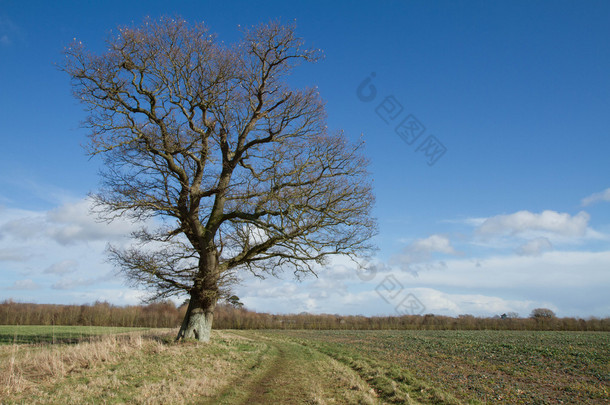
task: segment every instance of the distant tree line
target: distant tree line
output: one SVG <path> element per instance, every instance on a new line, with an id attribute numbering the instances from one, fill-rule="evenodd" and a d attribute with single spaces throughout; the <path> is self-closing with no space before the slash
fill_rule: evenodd
<path id="1" fill-rule="evenodd" d="M 0 324 L 9 325 L 58 325 L 144 327 L 172 328 L 178 326 L 184 313 L 170 301 L 137 306 L 116 306 L 103 301 L 88 305 L 64 305 L 17 303 L 9 299 L 0 303 Z"/>
<path id="2" fill-rule="evenodd" d="M 528 318 L 520 318 L 514 313 L 504 314 L 489 318 L 462 315 L 455 317 L 432 315 L 377 316 L 373 317 L 323 314 L 317 315 L 306 313 L 287 315 L 276 315 L 246 310 L 236 296 L 226 302 L 218 306 L 215 311 L 214 329 L 280 329 L 365 330 L 539 330 L 578 331 L 610 331 L 610 318 L 592 318 L 584 319 L 567 317 L 560 318 L 542 308 L 540 312 L 534 309 Z M 187 305 L 176 306 L 173 302 L 167 301 L 135 306 L 116 306 L 103 301 L 88 305 L 60 305 L 19 303 L 9 300 L 0 303 L 0 325 L 68 325 L 170 328 L 179 327 L 187 309 Z"/>

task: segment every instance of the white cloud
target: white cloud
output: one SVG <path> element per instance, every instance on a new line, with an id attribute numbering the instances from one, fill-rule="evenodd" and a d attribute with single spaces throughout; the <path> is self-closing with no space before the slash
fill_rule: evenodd
<path id="1" fill-rule="evenodd" d="M 331 275 L 331 277 L 320 277 L 314 280 L 310 285 L 317 291 L 315 294 L 321 294 L 327 297 L 334 294 L 343 295 L 347 294 L 347 286 L 346 282 L 334 279 Z"/>
<path id="2" fill-rule="evenodd" d="M 511 254 L 478 258 L 474 257 L 446 259 L 443 263 L 430 261 L 410 266 L 426 266 L 427 271 L 415 275 L 411 272 L 405 272 L 400 265 L 391 266 L 383 265 L 364 279 L 358 277 L 356 266 L 340 263 L 336 272 L 332 262 L 330 269 L 318 273 L 319 278 L 307 279 L 301 283 L 271 278 L 265 280 L 247 279 L 235 291 L 249 309 L 275 313 L 297 313 L 302 312 L 377 315 L 392 315 L 398 313 L 396 309 L 408 294 L 416 296 L 426 309 L 421 312 L 455 316 L 468 313 L 477 316 L 491 316 L 511 311 L 527 316 L 532 309 L 538 307 L 548 307 L 554 310 L 561 316 L 608 316 L 607 287 L 610 283 L 610 252 L 564 251 L 544 251 L 545 243 L 541 240 L 536 242 L 541 251 L 537 255 L 521 256 Z M 449 251 L 444 244 L 412 243 L 417 246 Z M 389 292 L 387 278 L 394 280 L 393 286 Z M 383 297 L 384 287 L 387 294 Z"/>
<path id="3" fill-rule="evenodd" d="M 80 287 L 89 287 L 112 279 L 112 273 L 108 273 L 101 276 L 89 278 L 76 278 L 78 279 L 70 278 L 63 278 L 59 281 L 52 285 L 51 289 L 64 290 L 71 290 Z"/>
<path id="4" fill-rule="evenodd" d="M 12 286 L 7 288 L 9 290 L 35 290 L 40 288 L 40 286 L 35 282 L 31 279 L 26 279 L 22 280 L 16 280 Z"/>
<path id="5" fill-rule="evenodd" d="M 487 218 L 483 217 L 467 217 L 469 218 L 451 219 L 447 219 L 440 221 L 441 223 L 458 224 L 463 224 L 468 225 L 473 227 L 477 227 L 484 223 Z"/>
<path id="6" fill-rule="evenodd" d="M 566 213 L 561 213 L 549 210 L 546 210 L 539 214 L 528 211 L 521 211 L 507 215 L 500 215 L 488 218 L 477 228 L 476 233 L 481 236 L 514 235 L 524 234 L 533 231 L 541 231 L 564 236 L 582 236 L 585 234 L 590 217 L 588 213 L 582 211 L 574 216 Z"/>
<path id="7" fill-rule="evenodd" d="M 572 251 L 567 252 L 557 251 L 550 251 L 537 256 L 500 255 L 486 258 L 480 261 L 480 265 L 471 259 L 454 259 L 446 261 L 446 269 L 423 273 L 415 277 L 408 274 L 395 273 L 405 286 L 420 287 L 436 286 L 457 289 L 502 290 L 528 294 L 540 295 L 556 291 L 564 291 L 574 289 L 589 289 L 594 296 L 593 290 L 600 289 L 606 289 L 610 282 L 610 251 L 600 252 Z"/>
<path id="8" fill-rule="evenodd" d="M 512 300 L 484 294 L 453 294 L 430 288 L 416 288 L 410 291 L 415 296 L 422 302 L 425 307 L 424 313 L 431 313 L 455 316 L 462 314 L 484 315 L 488 316 L 510 312 L 516 312 L 525 317 L 534 307 L 542 306 L 542 303 L 531 300 Z M 546 305 L 555 307 L 549 303 L 543 303 Z"/>
<path id="9" fill-rule="evenodd" d="M 105 248 L 108 242 L 119 244 L 127 242 L 130 232 L 140 226 L 123 219 L 119 219 L 110 224 L 96 222 L 95 216 L 89 214 L 90 201 L 86 199 L 62 204 L 53 209 L 39 211 L 5 207 L 0 207 L 0 262 L 3 266 L 0 281 L 0 289 L 12 289 L 11 296 L 15 299 L 27 302 L 34 300 L 43 303 L 82 303 L 89 302 L 86 297 L 105 298 L 99 291 L 115 288 L 119 290 L 130 291 L 123 287 L 124 279 L 119 276 L 112 276 L 112 266 L 106 262 Z M 22 281 L 15 284 L 15 280 L 30 277 L 34 284 L 27 284 Z M 41 286 L 34 297 L 27 288 Z M 62 290 L 60 295 L 57 290 Z"/>
<path id="10" fill-rule="evenodd" d="M 436 252 L 448 254 L 456 254 L 455 250 L 451 245 L 450 240 L 445 236 L 436 234 L 424 239 L 416 240 L 408 249 L 409 251 L 414 252 L 429 254 Z"/>
<path id="11" fill-rule="evenodd" d="M 131 232 L 140 227 L 136 224 L 126 219 L 119 218 L 109 223 L 100 221 L 96 218 L 95 214 L 91 213 L 92 203 L 88 198 L 74 203 L 65 204 L 47 213 L 47 219 L 52 225 L 48 232 L 50 236 L 62 244 L 69 244 L 82 241 L 95 240 L 112 240 L 129 236 Z"/>
<path id="12" fill-rule="evenodd" d="M 43 237 L 52 239 L 61 245 L 70 245 L 78 243 L 93 241 L 114 241 L 124 239 L 143 225 L 119 217 L 110 223 L 98 220 L 95 214 L 91 213 L 92 201 L 86 198 L 76 202 L 66 203 L 52 210 L 40 212 L 32 211 L 15 210 L 7 215 L 14 217 L 2 223 L 0 221 L 0 237 L 11 237 L 26 240 L 34 239 Z"/>
<path id="13" fill-rule="evenodd" d="M 472 293 L 449 292 L 453 289 L 450 285 L 436 286 L 434 282 L 420 280 L 402 272 L 393 273 L 388 271 L 376 275 L 374 279 L 367 283 L 362 282 L 355 278 L 347 291 L 337 291 L 330 288 L 319 288 L 321 283 L 294 283 L 273 279 L 261 280 L 252 280 L 239 288 L 237 292 L 247 308 L 262 312 L 279 313 L 299 313 L 304 311 L 314 313 L 362 314 L 367 316 L 382 315 L 397 315 L 410 309 L 404 303 L 411 293 L 424 306 L 415 312 L 422 314 L 430 313 L 454 316 L 467 313 L 479 316 L 490 316 L 512 311 L 525 315 L 535 307 L 543 306 L 556 308 L 552 302 L 535 298 L 513 299 L 487 293 L 483 290 Z M 439 275 L 431 276 L 435 273 L 430 271 L 424 279 L 433 279 Z M 388 287 L 388 276 L 397 283 Z"/>
<path id="14" fill-rule="evenodd" d="M 595 193 L 585 198 L 583 198 L 581 202 L 582 206 L 587 206 L 597 202 L 603 202 L 601 201 L 610 202 L 610 188 L 607 188 L 607 189 L 601 192 Z"/>
<path id="15" fill-rule="evenodd" d="M 367 280 L 361 280 L 354 271 L 351 279 L 343 279 L 346 289 L 337 289 L 332 282 L 327 282 L 326 277 L 331 277 L 333 270 L 319 273 L 319 279 L 311 283 L 292 283 L 270 279 L 245 283 L 239 290 L 240 297 L 251 309 L 274 312 L 299 312 L 306 309 L 305 299 L 313 299 L 318 312 L 373 315 L 394 314 L 396 307 L 408 293 L 414 294 L 426 308 L 425 313 L 434 313 L 454 316 L 467 313 L 479 316 L 489 316 L 515 310 L 525 317 L 535 307 L 549 307 L 563 316 L 571 316 L 577 314 L 581 316 L 608 316 L 607 287 L 610 283 L 610 252 L 550 251 L 534 256 L 503 255 L 484 258 L 456 258 L 445 261 L 445 266 L 431 266 L 428 271 L 415 275 L 404 271 L 399 267 L 383 266 Z M 398 283 L 390 293 L 397 298 L 384 300 L 376 290 L 389 276 Z"/>
<path id="16" fill-rule="evenodd" d="M 138 290 L 124 288 L 118 289 L 106 289 L 97 289 L 86 291 L 66 291 L 62 292 L 62 296 L 66 297 L 68 303 L 73 303 L 74 301 L 88 303 L 92 303 L 98 301 L 106 301 L 115 305 L 136 305 L 141 304 L 146 297 L 146 293 Z M 182 303 L 182 301 L 177 300 L 173 301 L 178 304 Z"/>
<path id="17" fill-rule="evenodd" d="M 518 255 L 533 256 L 540 255 L 544 251 L 549 250 L 553 248 L 553 246 L 549 239 L 544 237 L 538 237 L 540 238 L 533 239 L 520 246 L 517 250 Z"/>
<path id="18" fill-rule="evenodd" d="M 18 250 L 5 248 L 1 248 L 0 251 L 0 261 L 16 261 L 21 262 L 27 260 L 28 256 L 22 250 Z"/>
<path id="19" fill-rule="evenodd" d="M 414 266 L 419 263 L 423 263 L 429 261 L 434 253 L 439 253 L 453 255 L 458 254 L 452 245 L 448 237 L 443 235 L 434 234 L 426 238 L 418 239 L 403 249 L 402 253 L 394 256 L 390 259 L 389 264 L 398 266 L 404 270 L 415 274 L 422 266 Z"/>
<path id="20" fill-rule="evenodd" d="M 261 288 L 257 288 L 251 293 L 248 295 L 251 297 L 268 298 L 286 296 L 292 296 L 296 295 L 298 291 L 298 287 L 296 283 L 293 283 L 284 281 L 279 285 L 273 285 L 276 283 L 265 283 L 268 285 L 263 284 Z M 264 281 L 271 280 L 268 279 Z"/>
<path id="21" fill-rule="evenodd" d="M 397 255 L 386 261 L 378 259 L 374 262 L 376 270 L 359 277 L 356 264 L 343 257 L 333 258 L 328 269 L 317 269 L 318 277 L 305 278 L 301 283 L 292 281 L 289 271 L 282 280 L 270 277 L 263 281 L 246 276 L 243 285 L 234 289 L 249 309 L 276 313 L 297 313 L 302 312 L 377 315 L 395 314 L 395 307 L 383 299 L 376 290 L 386 276 L 395 275 L 405 292 L 413 293 L 426 307 L 426 313 L 453 315 L 468 313 L 485 316 L 511 311 L 526 315 L 535 306 L 548 306 L 561 315 L 570 314 L 608 316 L 606 290 L 610 282 L 610 252 L 576 251 L 551 251 L 554 245 L 558 250 L 564 241 L 573 246 L 602 237 L 588 226 L 589 216 L 584 212 L 572 216 L 552 211 L 537 213 L 522 211 L 510 215 L 471 219 L 466 222 L 477 229 L 473 242 L 502 242 L 510 254 L 493 256 L 474 254 L 461 258 L 460 246 L 453 243 L 470 243 L 468 239 L 437 234 L 414 240 Z M 31 289 L 38 288 L 34 297 L 42 302 L 57 302 L 68 303 L 104 300 L 119 304 L 135 303 L 147 293 L 121 287 L 123 279 L 111 276 L 110 266 L 104 262 L 104 247 L 108 241 L 118 242 L 139 226 L 121 219 L 112 224 L 100 223 L 89 213 L 90 201 L 84 199 L 66 203 L 47 211 L 29 211 L 0 207 L 0 232 L 3 236 L 0 259 L 8 262 L 0 288 L 13 291 L 14 298 L 28 301 L 32 299 Z"/>
<path id="22" fill-rule="evenodd" d="M 44 270 L 44 273 L 49 274 L 63 275 L 75 272 L 77 270 L 78 262 L 74 260 L 63 260 L 63 261 L 55 263 Z"/>

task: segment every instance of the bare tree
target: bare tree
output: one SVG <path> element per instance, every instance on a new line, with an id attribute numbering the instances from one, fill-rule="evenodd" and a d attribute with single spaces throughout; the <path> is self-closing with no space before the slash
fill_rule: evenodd
<path id="1" fill-rule="evenodd" d="M 377 230 L 371 212 L 374 199 L 361 143 L 351 145 L 342 134 L 327 131 L 324 105 L 315 89 L 291 89 L 285 80 L 299 62 L 318 60 L 318 52 L 305 48 L 302 40 L 294 35 L 294 27 L 272 22 L 243 31 L 243 39 L 233 46 L 225 46 L 201 24 L 190 25 L 181 19 L 163 18 L 159 21 L 147 20 L 140 27 L 122 28 L 107 41 L 108 50 L 100 55 L 90 54 L 80 42 L 65 50 L 64 69 L 71 77 L 75 94 L 86 106 L 89 114 L 85 124 L 90 130 L 89 154 L 102 156 L 105 163 L 101 189 L 94 196 L 99 214 L 108 221 L 124 215 L 138 220 L 153 219 L 159 226 L 134 233 L 135 243 L 127 249 L 109 248 L 111 259 L 133 284 L 151 290 L 151 300 L 188 293 L 190 302 L 178 337 L 209 341 L 214 309 L 226 288 L 238 278 L 241 270 L 263 277 L 288 269 L 298 276 L 312 272 L 331 255 L 358 255 L 372 250 L 369 240 Z"/>
<path id="2" fill-rule="evenodd" d="M 551 309 L 545 308 L 536 308 L 531 311 L 530 316 L 531 318 L 538 319 L 551 319 L 556 317 L 556 315 Z"/>

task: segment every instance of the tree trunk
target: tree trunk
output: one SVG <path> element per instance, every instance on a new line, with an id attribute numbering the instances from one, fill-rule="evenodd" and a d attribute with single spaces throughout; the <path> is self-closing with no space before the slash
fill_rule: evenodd
<path id="1" fill-rule="evenodd" d="M 209 342 L 213 319 L 213 314 L 219 297 L 218 284 L 219 275 L 217 264 L 218 254 L 214 245 L 208 247 L 200 258 L 198 276 L 194 283 L 194 287 L 190 292 L 190 299 L 186 314 L 176 340 L 187 339 L 195 339 L 202 342 Z"/>
<path id="2" fill-rule="evenodd" d="M 215 303 L 212 304 L 211 302 L 206 305 L 199 300 L 192 296 L 191 296 L 186 314 L 176 340 L 187 339 L 195 339 L 201 342 L 209 342 L 213 320 L 213 314 Z"/>

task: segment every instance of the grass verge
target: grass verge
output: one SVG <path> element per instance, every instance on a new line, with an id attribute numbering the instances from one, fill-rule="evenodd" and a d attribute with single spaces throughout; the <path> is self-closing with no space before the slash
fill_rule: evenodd
<path id="1" fill-rule="evenodd" d="M 212 344 L 201 344 L 193 342 L 178 344 L 172 342 L 177 331 L 147 334 L 108 335 L 97 341 L 68 345 L 36 346 L 4 346 L 8 366 L 0 371 L 0 393 L 3 404 L 125 404 L 193 404 L 216 395 L 242 376 L 246 370 L 253 366 L 266 348 L 264 344 L 221 332 L 214 332 Z"/>

